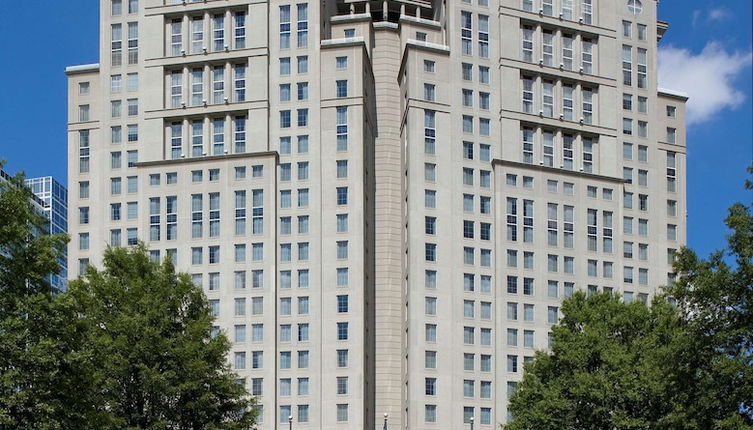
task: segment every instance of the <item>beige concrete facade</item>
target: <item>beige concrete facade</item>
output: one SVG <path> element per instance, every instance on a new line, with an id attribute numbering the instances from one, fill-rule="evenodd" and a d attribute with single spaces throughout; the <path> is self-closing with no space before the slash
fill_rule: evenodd
<path id="1" fill-rule="evenodd" d="M 671 275 L 671 253 L 685 243 L 685 143 L 683 95 L 656 87 L 657 42 L 668 26 L 657 20 L 657 3 L 652 0 L 505 0 L 409 1 L 101 0 L 100 64 L 68 67 L 69 85 L 69 274 L 75 278 L 87 264 L 99 265 L 104 247 L 144 241 L 156 260 L 169 256 L 203 288 L 217 314 L 217 325 L 235 344 L 228 360 L 260 402 L 260 429 L 284 429 L 292 415 L 294 428 L 339 429 L 394 429 L 440 429 L 495 428 L 507 421 L 506 402 L 534 350 L 547 348 L 549 328 L 557 320 L 561 300 L 575 290 L 618 292 L 628 300 L 647 300 Z"/>

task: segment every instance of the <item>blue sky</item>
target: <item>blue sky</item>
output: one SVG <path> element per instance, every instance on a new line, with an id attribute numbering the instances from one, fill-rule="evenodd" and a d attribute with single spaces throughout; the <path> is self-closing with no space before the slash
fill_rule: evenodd
<path id="1" fill-rule="evenodd" d="M 727 207 L 736 201 L 751 202 L 751 194 L 743 190 L 742 184 L 746 176 L 745 169 L 753 157 L 751 86 L 751 0 L 661 0 L 659 16 L 670 23 L 670 28 L 661 45 L 662 68 L 660 86 L 690 93 L 690 123 L 688 127 L 688 223 L 689 245 L 703 255 L 722 246 L 724 231 L 722 223 Z M 9 172 L 25 170 L 29 176 L 52 175 L 64 182 L 66 178 L 66 83 L 64 68 L 68 65 L 98 62 L 98 0 L 44 1 L 45 13 L 40 13 L 37 2 L 0 0 L 0 45 L 4 50 L 0 78 L 5 84 L 5 103 L 0 103 L 0 158 L 8 160 L 6 168 Z"/>

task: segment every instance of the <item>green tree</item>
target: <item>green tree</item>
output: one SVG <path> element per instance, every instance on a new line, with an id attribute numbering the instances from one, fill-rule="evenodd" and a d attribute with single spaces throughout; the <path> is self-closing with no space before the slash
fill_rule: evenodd
<path id="1" fill-rule="evenodd" d="M 677 414 L 686 420 L 697 424 L 698 428 L 753 428 L 753 206 L 737 203 L 729 208 L 725 223 L 731 233 L 727 237 L 727 246 L 724 250 L 715 252 L 706 259 L 700 259 L 692 250 L 684 248 L 678 254 L 674 268 L 680 275 L 676 283 L 668 289 L 670 294 L 675 297 L 691 334 L 684 365 L 693 370 L 685 384 L 687 390 L 686 401 Z M 746 181 L 746 189 L 753 190 L 753 183 Z M 753 166 L 747 170 L 753 174 Z"/>
<path id="2" fill-rule="evenodd" d="M 617 297 L 606 293 L 589 296 L 579 292 L 563 302 L 561 321 L 552 330 L 553 341 L 552 352 L 538 351 L 533 362 L 526 365 L 524 378 L 511 398 L 508 407 L 515 419 L 504 428 L 508 430 L 531 429 L 628 429 L 668 428 L 663 418 L 672 410 L 672 401 L 666 394 L 674 378 L 666 372 L 667 365 L 685 338 L 677 312 L 663 298 L 656 298 L 648 307 L 639 301 L 627 305 Z"/>
<path id="3" fill-rule="evenodd" d="M 253 403 L 244 386 L 230 370 L 227 360 L 230 344 L 223 334 L 212 335 L 212 317 L 209 305 L 201 289 L 195 286 L 187 274 L 176 274 L 171 262 L 158 263 L 151 261 L 144 246 L 140 245 L 132 249 L 110 248 L 104 253 L 102 271 L 90 267 L 85 276 L 69 284 L 69 294 L 75 301 L 88 330 L 88 343 L 93 352 L 97 366 L 95 377 L 101 395 L 97 409 L 107 416 L 99 422 L 102 426 L 114 428 L 163 429 L 247 429 L 255 422 Z"/>
<path id="4" fill-rule="evenodd" d="M 552 329 L 553 343 L 551 352 L 538 351 L 508 405 L 515 421 L 505 426 L 506 430 L 537 429 L 753 429 L 753 250 L 753 206 L 737 203 L 730 208 L 725 223 L 730 232 L 726 249 L 712 254 L 708 259 L 699 259 L 691 249 L 684 248 L 678 253 L 674 268 L 679 275 L 677 281 L 655 298 L 649 307 L 639 303 L 623 304 L 618 298 L 602 294 L 589 297 L 579 293 L 563 302 L 563 319 Z M 747 180 L 746 188 L 753 191 L 753 183 Z M 672 297 L 677 306 L 670 305 L 666 297 Z"/>
<path id="5" fill-rule="evenodd" d="M 93 417 L 90 370 L 91 362 L 83 347 L 84 329 L 76 318 L 75 309 L 70 301 L 56 298 L 48 277 L 60 270 L 56 259 L 62 255 L 67 239 L 67 235 L 47 235 L 47 219 L 32 206 L 33 193 L 24 185 L 24 174 L 18 174 L 6 181 L 0 180 L 0 428 L 50 429 L 73 428 L 84 428 Z"/>

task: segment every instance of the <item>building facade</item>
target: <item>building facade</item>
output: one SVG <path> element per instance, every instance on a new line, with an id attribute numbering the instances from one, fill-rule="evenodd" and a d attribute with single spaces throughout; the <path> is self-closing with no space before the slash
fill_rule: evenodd
<path id="1" fill-rule="evenodd" d="M 101 0 L 100 64 L 69 67 L 69 185 L 80 189 L 71 196 L 70 276 L 75 277 L 89 264 L 99 265 L 104 247 L 146 243 L 154 260 L 169 256 L 205 290 L 221 330 L 234 342 L 229 361 L 259 401 L 260 429 L 295 428 L 328 429 L 430 428 L 496 428 L 507 421 L 506 402 L 534 350 L 547 348 L 549 328 L 558 320 L 560 301 L 576 290 L 616 292 L 628 300 L 646 301 L 671 276 L 673 252 L 685 243 L 685 95 L 657 88 L 657 45 L 668 24 L 658 21 L 656 0 L 387 0 L 383 1 Z"/>
<path id="2" fill-rule="evenodd" d="M 49 234 L 67 234 L 68 230 L 68 212 L 67 208 L 68 200 L 68 195 L 67 188 L 51 176 L 26 179 L 26 184 L 39 199 L 42 202 L 44 214 L 50 222 L 49 229 Z M 67 246 L 66 246 L 63 257 L 57 260 L 61 269 L 59 273 L 51 276 L 50 279 L 51 284 L 59 291 L 64 291 L 67 287 L 67 281 L 68 277 L 67 268 Z"/>

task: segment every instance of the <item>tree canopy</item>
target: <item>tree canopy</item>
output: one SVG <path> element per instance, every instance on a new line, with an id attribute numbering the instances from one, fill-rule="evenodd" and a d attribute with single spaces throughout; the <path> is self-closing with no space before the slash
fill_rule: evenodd
<path id="1" fill-rule="evenodd" d="M 24 185 L 24 176 L 19 174 L 6 181 L 0 180 L 0 428 L 58 429 L 63 428 L 83 428 L 91 420 L 90 395 L 90 357 L 83 343 L 84 333 L 71 302 L 56 298 L 48 277 L 59 271 L 58 260 L 68 239 L 66 235 L 47 235 L 47 220 L 31 203 L 34 194 Z"/>
<path id="2" fill-rule="evenodd" d="M 524 429 L 644 429 L 660 427 L 672 410 L 671 387 L 673 375 L 669 374 L 666 364 L 685 340 L 680 321 L 675 310 L 665 301 L 656 298 L 649 307 L 640 302 L 625 304 L 616 296 L 605 293 L 586 296 L 582 291 L 563 301 L 561 321 L 552 330 L 553 342 L 551 352 L 538 351 L 533 362 L 526 365 L 524 377 L 508 406 L 514 417 L 513 422 L 504 428 L 513 430 Z"/>
<path id="3" fill-rule="evenodd" d="M 230 343 L 223 334 L 212 336 L 213 317 L 203 291 L 193 284 L 187 274 L 176 274 L 170 260 L 160 263 L 151 261 L 144 246 L 130 248 L 110 248 L 104 253 L 102 271 L 90 267 L 85 276 L 69 284 L 69 294 L 73 299 L 87 328 L 87 346 L 92 349 L 97 367 L 94 376 L 100 395 L 97 411 L 102 413 L 106 427 L 150 429 L 247 429 L 254 423 L 255 411 L 245 387 L 230 370 L 227 359 Z"/>
<path id="4" fill-rule="evenodd" d="M 538 351 L 533 362 L 526 365 L 523 380 L 509 400 L 508 408 L 514 420 L 503 427 L 507 430 L 550 429 L 753 429 L 753 247 L 753 206 L 737 203 L 730 208 L 725 223 L 729 230 L 726 249 L 701 260 L 691 249 L 684 248 L 678 253 L 674 268 L 678 275 L 677 281 L 656 296 L 648 307 L 638 302 L 626 305 L 619 297 L 602 294 L 589 296 L 579 292 L 563 302 L 561 320 L 552 330 L 553 342 L 551 352 Z M 753 184 L 748 180 L 745 188 L 753 190 Z"/>
<path id="5" fill-rule="evenodd" d="M 255 422 L 254 401 L 229 367 L 227 360 L 230 344 L 223 333 L 212 335 L 213 316 L 202 290 L 194 285 L 187 274 L 176 274 L 170 261 L 161 263 L 151 262 L 143 245 L 132 248 L 109 248 L 104 255 L 102 271 L 90 267 L 85 276 L 70 282 L 67 292 L 55 291 L 49 282 L 50 275 L 59 272 L 58 262 L 68 238 L 64 235 L 47 235 L 46 218 L 32 206 L 33 193 L 25 186 L 23 174 L 19 174 L 7 181 L 0 181 L 0 428 L 46 429 L 249 429 Z"/>

